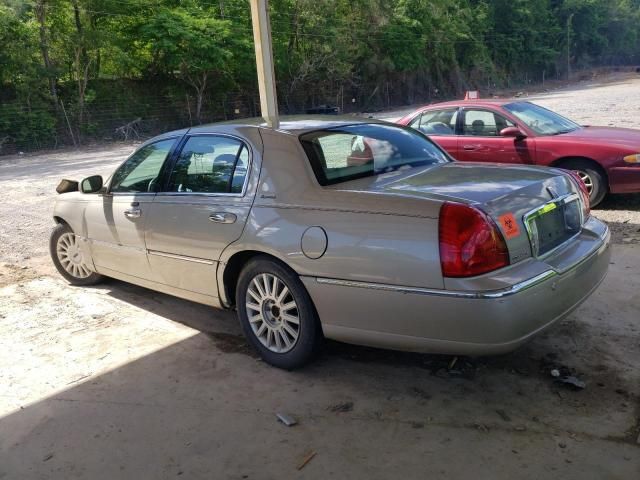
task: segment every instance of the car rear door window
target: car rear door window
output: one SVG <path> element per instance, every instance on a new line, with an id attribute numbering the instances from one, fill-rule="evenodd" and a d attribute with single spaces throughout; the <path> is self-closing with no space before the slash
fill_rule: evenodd
<path id="1" fill-rule="evenodd" d="M 177 139 L 173 138 L 171 139 L 159 141 L 142 147 L 138 150 L 116 171 L 111 182 L 110 192 L 117 193 L 135 193 L 154 192 L 163 164 Z"/>
<path id="2" fill-rule="evenodd" d="M 465 110 L 463 126 L 463 135 L 488 137 L 499 136 L 501 130 L 515 124 L 502 116 L 487 110 L 480 110 L 468 109 Z"/>
<path id="3" fill-rule="evenodd" d="M 455 134 L 458 111 L 457 109 L 448 109 L 444 110 L 433 110 L 424 112 L 411 122 L 410 126 L 428 135 L 453 135 Z"/>
<path id="4" fill-rule="evenodd" d="M 179 193 L 210 193 L 214 194 L 241 193 L 243 189 L 249 166 L 249 153 L 245 144 L 234 138 L 220 136 L 209 135 L 190 137 L 183 147 L 170 175 L 167 191 Z"/>

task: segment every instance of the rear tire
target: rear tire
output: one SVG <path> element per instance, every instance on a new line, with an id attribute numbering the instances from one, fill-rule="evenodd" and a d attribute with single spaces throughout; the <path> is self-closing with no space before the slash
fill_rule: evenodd
<path id="1" fill-rule="evenodd" d="M 77 286 L 88 286 L 96 284 L 103 280 L 103 276 L 93 271 L 93 263 L 91 259 L 86 257 L 78 242 L 78 240 L 72 229 L 66 224 L 60 223 L 52 231 L 49 244 L 51 258 L 58 272 L 71 284 Z"/>
<path id="2" fill-rule="evenodd" d="M 564 161 L 560 164 L 560 168 L 571 170 L 575 171 L 583 180 L 589 192 L 590 198 L 590 203 L 592 208 L 601 203 L 607 193 L 607 183 L 603 172 L 593 163 L 587 160 L 577 159 Z"/>
<path id="3" fill-rule="evenodd" d="M 248 341 L 259 354 L 263 360 L 274 366 L 289 370 L 298 368 L 306 364 L 316 355 L 322 340 L 322 333 L 315 309 L 307 291 L 295 272 L 265 256 L 261 256 L 250 260 L 243 269 L 239 277 L 236 292 L 236 303 L 238 315 L 244 334 Z"/>

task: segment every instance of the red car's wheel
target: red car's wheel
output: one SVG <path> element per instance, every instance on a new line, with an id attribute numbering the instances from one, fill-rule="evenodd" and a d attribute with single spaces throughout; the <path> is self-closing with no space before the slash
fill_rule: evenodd
<path id="1" fill-rule="evenodd" d="M 594 207 L 601 203 L 607 192 L 607 184 L 603 173 L 590 161 L 577 159 L 564 162 L 559 166 L 562 168 L 573 170 L 575 171 L 585 184 L 589 193 L 591 207 Z"/>

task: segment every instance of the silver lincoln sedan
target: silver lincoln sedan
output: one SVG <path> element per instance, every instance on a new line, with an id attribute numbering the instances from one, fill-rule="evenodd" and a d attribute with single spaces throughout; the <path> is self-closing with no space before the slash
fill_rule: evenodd
<path id="1" fill-rule="evenodd" d="M 578 177 L 567 171 L 540 167 L 457 163 L 424 135 L 409 128 L 371 120 L 333 119 L 287 119 L 276 129 L 252 122 L 208 125 L 164 134 L 144 143 L 105 181 L 98 175 L 77 182 L 64 180 L 59 184 L 50 247 L 53 262 L 63 277 L 74 285 L 92 285 L 107 276 L 219 308 L 236 309 L 246 337 L 265 361 L 289 370 L 310 361 L 324 338 L 371 346 L 422 352 L 477 355 L 509 352 L 571 312 L 587 298 L 606 276 L 610 255 L 608 226 L 589 215 L 588 193 Z"/>

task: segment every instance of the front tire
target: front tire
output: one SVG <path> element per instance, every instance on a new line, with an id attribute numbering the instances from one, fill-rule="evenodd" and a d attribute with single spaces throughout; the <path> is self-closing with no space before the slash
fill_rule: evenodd
<path id="1" fill-rule="evenodd" d="M 70 283 L 77 286 L 90 286 L 102 281 L 103 276 L 93 271 L 91 259 L 87 258 L 80 246 L 78 238 L 67 224 L 60 223 L 52 231 L 49 244 L 51 257 L 54 264 L 59 273 Z"/>
<path id="2" fill-rule="evenodd" d="M 258 257 L 249 261 L 240 274 L 236 290 L 236 303 L 239 319 L 247 340 L 266 362 L 277 367 L 289 370 L 298 368 L 309 362 L 316 354 L 322 339 L 319 321 L 315 309 L 307 292 L 297 275 L 282 265 L 266 257 Z"/>

